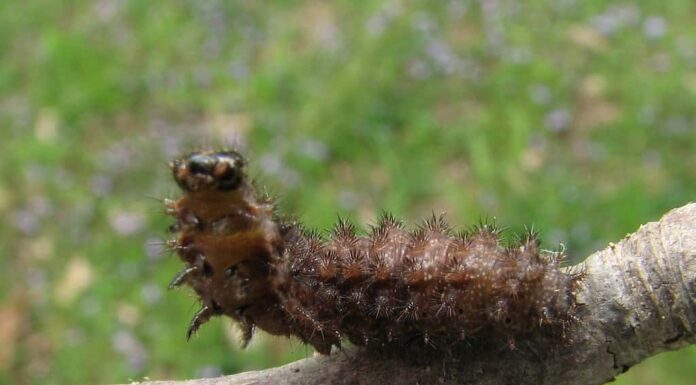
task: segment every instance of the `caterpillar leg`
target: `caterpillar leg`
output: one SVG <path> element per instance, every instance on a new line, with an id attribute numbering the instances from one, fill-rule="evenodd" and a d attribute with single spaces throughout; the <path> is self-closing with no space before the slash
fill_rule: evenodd
<path id="1" fill-rule="evenodd" d="M 171 282 L 168 287 L 170 289 L 181 286 L 182 284 L 186 282 L 191 275 L 198 270 L 198 267 L 194 266 L 195 267 L 189 267 L 183 270 L 177 274 Z"/>
<path id="2" fill-rule="evenodd" d="M 191 336 L 197 332 L 201 325 L 209 321 L 212 316 L 216 314 L 212 307 L 208 306 L 204 306 L 195 314 L 190 323 L 187 332 L 187 340 L 189 340 Z"/>
<path id="3" fill-rule="evenodd" d="M 246 348 L 249 344 L 252 338 L 254 330 L 254 325 L 249 323 L 245 321 L 241 321 L 239 324 L 240 328 L 242 332 L 242 348 Z"/>

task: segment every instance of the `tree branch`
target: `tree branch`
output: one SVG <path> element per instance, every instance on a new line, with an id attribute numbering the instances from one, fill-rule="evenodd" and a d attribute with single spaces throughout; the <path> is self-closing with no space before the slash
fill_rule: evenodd
<path id="1" fill-rule="evenodd" d="M 466 347 L 446 352 L 409 352 L 397 357 L 350 347 L 331 355 L 304 359 L 281 367 L 217 378 L 182 381 L 161 381 L 142 383 L 150 385 L 315 384 L 571 384 L 576 385 L 603 384 L 642 360 L 663 351 L 674 350 L 696 343 L 696 204 L 690 204 L 669 212 L 658 222 L 648 223 L 622 241 L 592 255 L 578 267 L 586 270 L 587 276 L 577 294 L 580 320 L 565 329 L 565 338 L 561 339 L 538 333 L 518 342 L 513 351 L 507 345 L 482 348 Z"/>

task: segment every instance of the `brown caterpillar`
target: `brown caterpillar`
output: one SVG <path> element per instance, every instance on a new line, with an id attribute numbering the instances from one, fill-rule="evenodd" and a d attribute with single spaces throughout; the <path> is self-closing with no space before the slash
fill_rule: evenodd
<path id="1" fill-rule="evenodd" d="M 260 198 L 244 172 L 244 158 L 235 151 L 195 152 L 171 163 L 174 178 L 184 192 L 180 199 L 166 202 L 166 212 L 177 220 L 171 229 L 179 235 L 169 243 L 186 265 L 172 282 L 171 287 L 189 284 L 198 295 L 203 306 L 189 323 L 188 338 L 213 316 L 227 315 L 239 323 L 244 333 L 244 347 L 249 342 L 256 327 L 275 335 L 296 336 L 325 355 L 346 339 L 356 345 L 369 347 L 402 346 L 413 343 L 450 344 L 475 335 L 480 342 L 492 339 L 514 342 L 514 338 L 541 328 L 556 329 L 573 320 L 576 306 L 574 291 L 582 277 L 582 273 L 561 271 L 561 253 L 542 252 L 537 234 L 529 230 L 512 246 L 501 246 L 499 230 L 489 224 L 482 224 L 465 233 L 455 234 L 442 217 L 434 216 L 410 232 L 390 214 L 383 214 L 367 236 L 358 236 L 353 226 L 341 220 L 326 238 L 276 214 L 273 201 L 267 197 Z"/>

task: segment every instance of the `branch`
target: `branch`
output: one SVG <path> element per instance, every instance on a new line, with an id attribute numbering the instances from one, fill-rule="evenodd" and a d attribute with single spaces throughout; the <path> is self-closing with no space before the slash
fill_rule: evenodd
<path id="1" fill-rule="evenodd" d="M 518 342 L 516 349 L 511 350 L 507 345 L 483 348 L 464 347 L 455 351 L 405 353 L 398 358 L 351 347 L 327 356 L 318 356 L 297 361 L 281 367 L 211 379 L 146 382 L 142 385 L 328 384 L 561 384 L 576 385 L 603 384 L 642 360 L 663 351 L 679 349 L 696 342 L 696 202 L 668 212 L 659 222 L 648 223 L 622 241 L 592 255 L 578 266 L 588 273 L 576 296 L 580 306 L 579 321 L 566 328 L 564 340 L 539 333 Z"/>

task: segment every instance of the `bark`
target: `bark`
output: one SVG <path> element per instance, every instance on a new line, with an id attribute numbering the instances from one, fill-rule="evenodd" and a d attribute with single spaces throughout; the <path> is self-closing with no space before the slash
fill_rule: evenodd
<path id="1" fill-rule="evenodd" d="M 671 211 L 658 222 L 647 223 L 621 241 L 593 254 L 575 268 L 582 268 L 587 274 L 577 295 L 579 305 L 578 320 L 565 328 L 563 338 L 539 333 L 517 341 L 514 350 L 507 345 L 482 347 L 465 346 L 440 353 L 435 350 L 408 352 L 398 355 L 347 348 L 328 356 L 314 356 L 281 367 L 217 378 L 182 381 L 159 381 L 143 383 L 149 385 L 317 384 L 566 384 L 580 385 L 603 384 L 642 360 L 660 352 L 682 348 L 696 342 L 696 202 Z"/>

